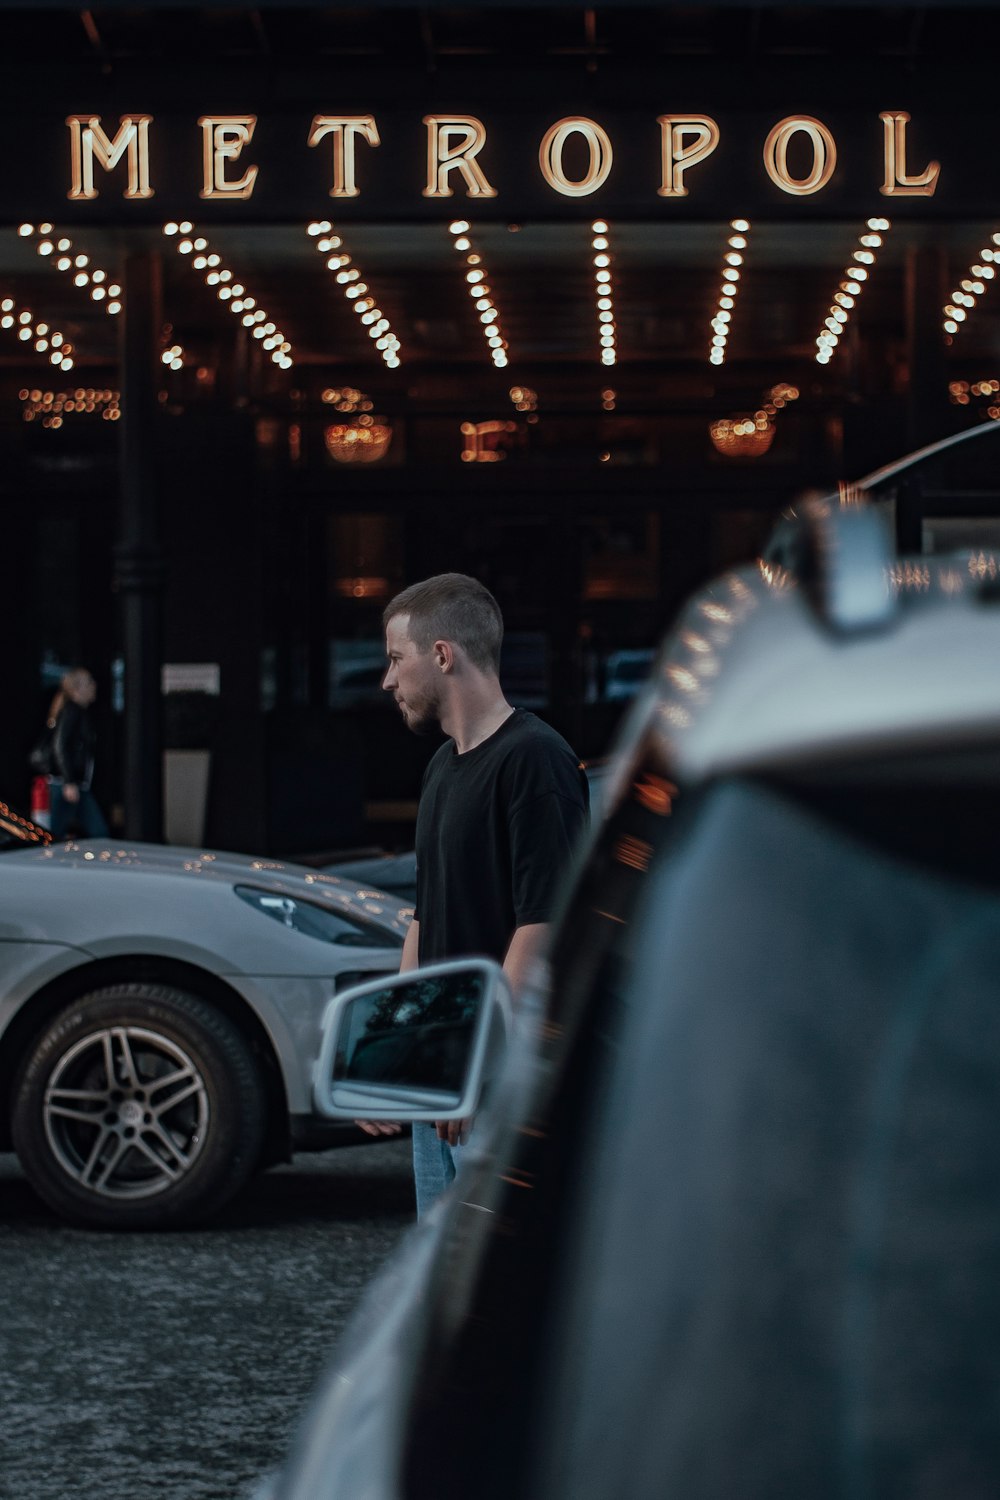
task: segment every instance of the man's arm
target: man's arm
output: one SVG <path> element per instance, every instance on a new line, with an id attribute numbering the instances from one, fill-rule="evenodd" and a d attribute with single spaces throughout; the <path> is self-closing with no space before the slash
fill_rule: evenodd
<path id="1" fill-rule="evenodd" d="M 418 967 L 419 936 L 419 923 L 414 919 L 408 928 L 403 947 L 400 965 L 400 973 L 412 971 Z M 402 1126 L 399 1122 L 391 1121 L 358 1120 L 354 1122 L 366 1133 L 372 1136 L 394 1136 L 401 1132 Z"/>
<path id="2" fill-rule="evenodd" d="M 419 922 L 415 918 L 410 924 L 404 942 L 400 966 L 400 974 L 418 968 L 419 938 Z"/>
<path id="3" fill-rule="evenodd" d="M 526 982 L 533 964 L 545 944 L 551 923 L 535 923 L 525 925 L 516 929 L 510 941 L 503 963 L 503 968 L 515 1000 Z M 472 1123 L 470 1119 L 437 1122 L 437 1137 L 453 1146 L 465 1143 Z"/>
<path id="4" fill-rule="evenodd" d="M 511 939 L 502 965 L 516 1002 L 517 995 L 524 986 L 534 962 L 545 945 L 551 923 L 534 923 L 517 927 Z"/>

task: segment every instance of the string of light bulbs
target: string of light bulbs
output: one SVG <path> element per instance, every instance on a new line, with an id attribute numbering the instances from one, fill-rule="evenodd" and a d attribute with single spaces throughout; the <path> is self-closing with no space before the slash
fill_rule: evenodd
<path id="1" fill-rule="evenodd" d="M 66 415 L 97 415 L 111 423 L 120 419 L 120 391 L 111 389 L 79 388 L 72 391 L 57 391 L 25 388 L 19 392 L 23 421 L 30 422 L 38 419 L 43 427 L 57 429 L 62 426 Z"/>
<path id="2" fill-rule="evenodd" d="M 595 291 L 602 365 L 613 366 L 617 361 L 617 331 L 614 313 L 614 290 L 612 269 L 613 259 L 611 248 L 609 224 L 604 220 L 598 219 L 591 224 L 592 234 L 593 262 L 595 269 Z"/>
<path id="3" fill-rule="evenodd" d="M 1000 259 L 1000 231 L 991 236 L 992 243 L 980 250 L 978 262 L 974 262 L 969 268 L 969 274 L 951 294 L 951 300 L 943 308 L 944 316 L 943 329 L 949 337 L 957 333 L 968 317 L 968 313 L 974 309 L 978 298 L 982 296 L 996 276 L 995 262 Z"/>
<path id="4" fill-rule="evenodd" d="M 390 321 L 381 310 L 357 266 L 352 264 L 352 255 L 345 249 L 342 237 L 329 220 L 309 222 L 305 232 L 315 240 L 317 251 L 325 256 L 327 269 L 333 272 L 346 297 L 363 324 L 387 368 L 399 368 L 401 342 L 392 330 Z"/>
<path id="5" fill-rule="evenodd" d="M 495 367 L 501 370 L 507 366 L 509 345 L 503 334 L 498 311 L 492 299 L 492 290 L 488 284 L 488 273 L 481 256 L 470 238 L 470 224 L 464 220 L 455 220 L 449 226 L 449 231 L 452 235 L 454 248 L 463 257 L 466 268 L 465 277 L 468 291 L 474 303 Z"/>
<path id="6" fill-rule="evenodd" d="M 81 289 L 88 289 L 91 300 L 100 305 L 111 316 L 115 316 L 122 311 L 122 287 L 109 277 L 107 270 L 94 264 L 88 254 L 74 250 L 73 240 L 62 231 L 57 231 L 51 223 L 43 223 L 37 226 L 23 222 L 17 230 L 22 239 L 38 237 L 35 247 L 37 254 L 54 265 L 57 270 L 72 277 L 74 285 Z"/>
<path id="7" fill-rule="evenodd" d="M 0 328 L 12 332 L 21 343 L 30 343 L 35 352 L 47 355 L 50 363 L 66 371 L 74 368 L 73 347 L 59 330 L 54 330 L 45 321 L 37 320 L 30 309 L 18 306 L 13 298 L 5 297 L 0 300 Z"/>
<path id="8" fill-rule="evenodd" d="M 852 254 L 852 263 L 846 267 L 824 320 L 824 325 L 816 339 L 817 352 L 815 358 L 819 364 L 828 364 L 838 345 L 841 335 L 874 268 L 878 251 L 884 243 L 883 235 L 891 229 L 890 220 L 874 216 L 868 220 L 865 229 L 858 238 L 856 247 Z"/>
<path id="9" fill-rule="evenodd" d="M 164 235 L 174 241 L 178 254 L 191 257 L 192 269 L 203 272 L 206 285 L 214 288 L 218 297 L 242 322 L 262 344 L 274 364 L 283 369 L 290 368 L 293 363 L 291 343 L 241 282 L 236 279 L 232 270 L 224 265 L 221 256 L 212 249 L 206 237 L 197 233 L 191 221 L 171 222 L 163 226 Z"/>
<path id="10" fill-rule="evenodd" d="M 1000 420 L 1000 380 L 994 378 L 971 382 L 963 380 L 955 380 L 949 383 L 949 398 L 952 405 L 969 406 L 973 397 L 987 401 L 986 413 L 990 420 Z"/>
<path id="11" fill-rule="evenodd" d="M 722 365 L 725 361 L 733 311 L 739 291 L 745 251 L 748 245 L 750 222 L 744 218 L 735 218 L 730 223 L 726 249 L 723 256 L 723 266 L 717 304 L 711 323 L 712 333 L 710 342 L 709 359 L 713 365 Z"/>

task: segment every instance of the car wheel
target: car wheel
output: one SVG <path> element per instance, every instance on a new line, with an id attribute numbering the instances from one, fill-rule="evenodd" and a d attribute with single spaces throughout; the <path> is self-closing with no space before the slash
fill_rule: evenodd
<path id="1" fill-rule="evenodd" d="M 221 1205 L 239 1189 L 259 1162 L 265 1119 L 262 1082 L 249 1045 L 229 1019 L 195 995 L 167 986 L 136 983 L 111 986 L 85 995 L 58 1014 L 21 1065 L 14 1088 L 13 1139 L 22 1166 L 39 1195 L 60 1214 L 98 1227 L 151 1228 L 195 1221 Z"/>

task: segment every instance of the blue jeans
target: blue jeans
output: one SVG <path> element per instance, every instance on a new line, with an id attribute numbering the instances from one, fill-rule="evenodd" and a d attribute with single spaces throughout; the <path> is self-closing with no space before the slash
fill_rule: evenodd
<path id="1" fill-rule="evenodd" d="M 415 1121 L 412 1126 L 413 1164 L 418 1219 L 424 1216 L 438 1197 L 446 1190 L 454 1179 L 463 1153 L 463 1147 L 453 1147 L 438 1139 L 434 1123 Z"/>
<path id="2" fill-rule="evenodd" d="M 78 803 L 70 803 L 64 798 L 62 782 L 52 781 L 50 785 L 50 814 L 51 832 L 54 842 L 66 837 L 70 827 L 78 827 L 84 837 L 98 838 L 107 837 L 108 829 L 99 805 L 89 789 L 80 788 Z"/>

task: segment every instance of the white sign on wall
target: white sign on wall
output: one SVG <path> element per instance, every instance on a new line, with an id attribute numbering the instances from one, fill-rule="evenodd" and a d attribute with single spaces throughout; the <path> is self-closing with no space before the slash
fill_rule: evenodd
<path id="1" fill-rule="evenodd" d="M 199 692 L 215 696 L 220 695 L 221 666 L 217 663 L 182 663 L 180 664 L 163 664 L 161 671 L 161 690 L 164 694 L 180 692 Z"/>

